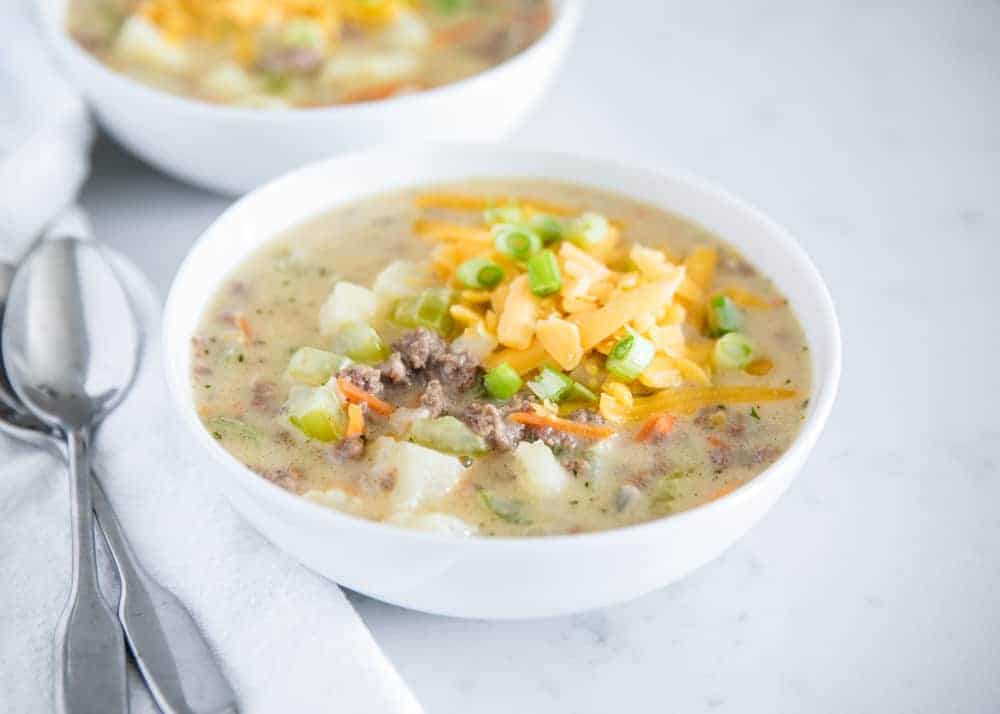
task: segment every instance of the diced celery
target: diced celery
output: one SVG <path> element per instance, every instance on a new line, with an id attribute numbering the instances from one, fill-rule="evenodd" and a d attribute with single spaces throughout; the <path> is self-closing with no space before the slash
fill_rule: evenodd
<path id="1" fill-rule="evenodd" d="M 485 453 L 489 449 L 484 439 L 475 433 L 466 425 L 451 415 L 433 419 L 416 419 L 411 426 L 410 437 L 411 441 L 436 450 L 459 455 L 472 455 Z"/>
<path id="2" fill-rule="evenodd" d="M 343 404 L 338 394 L 328 388 L 297 385 L 292 387 L 285 406 L 288 413 L 290 422 L 310 438 L 326 442 L 339 440 L 343 435 L 346 428 L 347 418 Z"/>
<path id="3" fill-rule="evenodd" d="M 546 365 L 542 367 L 537 376 L 528 382 L 528 387 L 539 399 L 557 402 L 565 397 L 574 384 L 574 380 L 563 373 Z"/>
<path id="4" fill-rule="evenodd" d="M 369 325 L 360 323 L 352 323 L 342 326 L 334 337 L 332 346 L 335 352 L 346 356 L 353 360 L 369 364 L 373 364 L 384 359 L 388 356 L 388 352 L 381 338 L 375 329 Z"/>
<path id="5" fill-rule="evenodd" d="M 523 515 L 524 505 L 517 501 L 499 498 L 486 489 L 479 490 L 480 499 L 485 507 L 502 520 L 514 524 L 528 524 L 531 522 Z"/>
<path id="6" fill-rule="evenodd" d="M 334 375 L 351 363 L 351 359 L 346 356 L 310 347 L 302 347 L 297 350 L 290 359 L 286 372 L 287 376 L 294 381 L 316 386 L 323 385 Z"/>
<path id="7" fill-rule="evenodd" d="M 392 314 L 392 320 L 397 324 L 408 327 L 427 327 L 445 335 L 449 334 L 454 326 L 454 320 L 449 311 L 453 298 L 453 292 L 447 288 L 428 288 L 415 297 L 406 297 L 399 300 L 396 304 Z"/>
<path id="8" fill-rule="evenodd" d="M 215 438 L 219 440 L 228 437 L 240 438 L 252 441 L 258 441 L 261 435 L 258 429 L 234 418 L 222 416 L 216 416 L 206 420 L 206 425 L 212 429 L 212 433 Z"/>
<path id="9" fill-rule="evenodd" d="M 352 323 L 358 323 L 369 324 L 374 320 L 376 312 L 376 298 L 374 292 L 361 286 L 345 281 L 340 281 L 335 285 L 333 290 L 320 310 L 320 332 L 324 335 L 333 335 L 345 325 Z"/>

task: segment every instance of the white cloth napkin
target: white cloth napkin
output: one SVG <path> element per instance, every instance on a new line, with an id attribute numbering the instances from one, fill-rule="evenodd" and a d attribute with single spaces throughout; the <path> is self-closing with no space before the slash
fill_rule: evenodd
<path id="1" fill-rule="evenodd" d="M 319 712 L 418 714 L 422 709 L 338 587 L 302 567 L 268 543 L 237 516 L 213 484 L 213 470 L 172 415 L 159 361 L 158 338 L 159 300 L 135 268 L 126 263 L 124 273 L 139 306 L 148 340 L 142 373 L 129 397 L 107 422 L 97 441 L 96 466 L 141 564 L 188 605 L 238 693 L 241 711 L 247 714 L 308 714 Z M 63 467 L 55 458 L 0 434 L 0 714 L 35 714 L 52 710 L 53 631 L 67 594 L 69 577 L 68 489 Z M 18 255 L 26 240 L 72 200 L 86 174 L 91 128 L 81 103 L 49 64 L 24 5 L 15 0 L 13 6 L 0 2 L 0 257 Z M 130 678 L 132 711 L 137 714 L 157 711 L 134 671 Z"/>

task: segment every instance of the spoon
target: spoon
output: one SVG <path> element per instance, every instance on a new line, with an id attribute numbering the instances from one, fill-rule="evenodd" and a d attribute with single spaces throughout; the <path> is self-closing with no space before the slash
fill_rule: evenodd
<path id="1" fill-rule="evenodd" d="M 136 663 L 160 710 L 167 714 L 233 714 L 237 711 L 234 692 L 219 668 L 209 647 L 190 614 L 180 601 L 146 572 L 134 556 L 97 476 L 91 471 L 94 512 L 113 557 L 121 583 L 119 617 Z M 65 458 L 66 454 L 61 435 L 25 410 L 14 393 L 5 389 L 9 384 L 0 353 L 0 432 Z M 10 283 L 5 277 L 14 273 L 12 265 L 0 261 L 0 327 Z"/>
<path id="2" fill-rule="evenodd" d="M 98 582 L 94 538 L 89 449 L 94 430 L 121 400 L 135 376 L 141 339 L 129 301 L 96 244 L 74 239 L 41 241 L 26 257 L 15 275 L 5 312 L 3 350 L 8 377 L 17 396 L 29 411 L 65 437 L 69 466 L 73 563 L 70 595 L 56 632 L 56 707 L 58 712 L 97 712 L 112 714 L 128 712 L 124 641 L 117 618 L 102 596 Z M 101 324 L 117 326 L 105 334 Z"/>

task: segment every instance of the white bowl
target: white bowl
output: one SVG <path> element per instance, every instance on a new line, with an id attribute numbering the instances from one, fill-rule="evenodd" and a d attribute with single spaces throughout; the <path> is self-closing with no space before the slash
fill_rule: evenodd
<path id="1" fill-rule="evenodd" d="M 521 121 L 543 95 L 561 64 L 578 24 L 584 0 L 554 0 L 555 16 L 552 26 L 534 45 L 498 66 L 459 82 L 393 99 L 325 108 L 267 110 L 226 106 L 197 101 L 155 89 L 112 71 L 77 45 L 63 27 L 68 0 L 38 0 L 44 34 L 60 60 L 92 106 L 104 127 L 123 145 L 158 168 L 181 179 L 224 193 L 239 194 L 297 167 L 327 156 L 387 141 L 495 141 L 504 137 Z"/>
<path id="2" fill-rule="evenodd" d="M 415 148 L 382 148 L 338 157 L 301 169 L 250 194 L 231 207 L 198 240 L 176 275 L 165 309 L 163 340 L 167 376 L 178 413 L 218 466 L 214 475 L 234 506 L 271 541 L 309 567 L 347 587 L 388 602 L 433 613 L 480 618 L 524 618 L 572 613 L 628 600 L 675 581 L 714 558 L 746 532 L 769 510 L 800 470 L 821 431 L 834 402 L 841 366 L 840 334 L 833 304 L 821 277 L 802 249 L 786 231 L 747 204 L 695 178 L 667 175 L 571 156 L 487 146 L 443 146 Z M 363 520 L 322 507 L 278 488 L 247 469 L 213 440 L 197 418 L 190 380 L 190 343 L 203 311 L 227 273 L 277 234 L 333 207 L 388 190 L 474 177 L 535 177 L 577 182 L 624 193 L 694 220 L 726 238 L 775 281 L 794 307 L 806 331 L 813 361 L 814 387 L 802 431 L 789 450 L 760 476 L 718 501 L 652 522 L 604 532 L 530 538 L 444 537 Z"/>

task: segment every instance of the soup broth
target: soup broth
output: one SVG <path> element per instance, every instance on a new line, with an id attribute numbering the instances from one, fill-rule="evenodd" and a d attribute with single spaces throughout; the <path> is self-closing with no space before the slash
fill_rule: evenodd
<path id="1" fill-rule="evenodd" d="M 810 356 L 793 310 L 771 281 L 722 240 L 683 218 L 619 195 L 575 185 L 528 180 L 512 182 L 474 182 L 374 196 L 319 217 L 267 243 L 225 280 L 193 340 L 192 387 L 203 424 L 235 458 L 280 487 L 360 517 L 439 532 L 508 536 L 561 534 L 607 529 L 659 518 L 717 499 L 759 474 L 788 448 L 798 432 L 810 392 Z"/>

